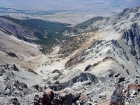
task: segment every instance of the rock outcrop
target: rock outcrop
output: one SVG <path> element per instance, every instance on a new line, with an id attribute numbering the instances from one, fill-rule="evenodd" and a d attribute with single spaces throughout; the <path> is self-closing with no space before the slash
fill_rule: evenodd
<path id="1" fill-rule="evenodd" d="M 130 53 L 138 59 L 140 59 L 140 42 L 139 44 L 140 38 L 140 27 L 137 23 L 133 23 L 135 24 L 132 24 L 131 28 L 129 30 L 125 30 L 124 35 L 122 37 L 125 41 L 125 43 L 129 46 L 130 50 Z"/>
<path id="2" fill-rule="evenodd" d="M 75 83 L 80 82 L 82 82 L 90 80 L 93 84 L 97 84 L 99 82 L 97 77 L 95 75 L 88 73 L 84 72 L 78 73 L 78 72 L 74 74 L 72 73 L 73 74 L 68 74 L 70 75 L 62 80 L 58 80 L 60 79 L 56 80 L 60 82 L 59 83 L 55 82 L 57 83 L 51 85 L 50 87 L 49 85 L 50 88 L 56 91 L 59 91 L 66 88 L 67 87 L 72 87 Z"/>

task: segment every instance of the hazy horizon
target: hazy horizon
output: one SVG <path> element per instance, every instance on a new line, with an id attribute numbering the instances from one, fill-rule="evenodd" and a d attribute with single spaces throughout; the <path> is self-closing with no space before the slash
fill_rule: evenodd
<path id="1" fill-rule="evenodd" d="M 0 0 L 0 5 L 1 7 L 5 7 L 14 8 L 22 10 L 43 10 L 47 11 L 56 10 L 67 10 L 84 9 L 98 9 L 96 10 L 100 9 L 101 11 L 101 9 L 105 10 L 112 9 L 112 8 L 117 11 L 121 10 L 119 9 L 130 8 L 135 6 L 139 6 L 140 4 L 140 0 L 97 0 L 99 1 L 93 0 L 70 0 L 72 1 L 64 0 L 35 0 L 37 1 L 33 0 L 23 0 L 25 1 L 17 0 Z"/>

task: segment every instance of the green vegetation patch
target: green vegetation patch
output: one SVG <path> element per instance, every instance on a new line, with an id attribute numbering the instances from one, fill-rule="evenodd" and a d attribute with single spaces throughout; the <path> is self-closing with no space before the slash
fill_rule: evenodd
<path id="1" fill-rule="evenodd" d="M 105 17 L 97 16 L 99 17 L 95 17 L 88 20 L 79 24 L 74 27 L 70 28 L 72 27 L 67 28 L 67 32 L 70 33 L 80 34 L 81 33 L 80 30 L 86 30 L 86 28 L 87 28 L 93 24 L 97 21 L 103 20 L 104 18 Z M 93 28 L 89 31 L 88 29 L 88 32 L 93 31 L 91 32 L 96 31 L 99 29 L 96 27 L 95 26 L 93 30 Z"/>
<path id="2" fill-rule="evenodd" d="M 83 29 L 87 27 L 97 21 L 104 19 L 104 17 L 98 16 L 100 17 L 95 17 L 88 20 L 84 22 L 77 25 L 76 27 L 79 28 Z"/>
<path id="3" fill-rule="evenodd" d="M 39 39 L 32 42 L 34 42 L 40 45 L 41 45 L 41 47 L 40 51 L 42 51 L 42 53 L 47 54 L 45 53 L 50 53 L 52 49 L 52 47 L 59 43 L 59 42 L 65 38 L 62 34 L 62 33 L 67 27 L 68 26 L 70 25 L 68 24 L 64 24 L 56 22 L 45 21 L 37 19 L 31 19 L 21 20 L 9 17 L 10 16 L 1 16 L 1 17 L 14 22 L 15 23 L 19 24 L 20 25 L 24 28 L 28 30 L 34 34 L 34 36 L 35 36 Z"/>

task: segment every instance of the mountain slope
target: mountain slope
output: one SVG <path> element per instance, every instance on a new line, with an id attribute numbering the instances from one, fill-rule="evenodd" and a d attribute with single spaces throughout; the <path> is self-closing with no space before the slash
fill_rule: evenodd
<path id="1" fill-rule="evenodd" d="M 137 6 L 137 8 L 129 9 L 124 10 L 123 12 L 116 16 L 109 18 L 104 19 L 104 20 L 99 22 L 98 25 L 100 28 L 101 29 L 97 32 L 96 33 L 93 38 L 95 40 L 87 47 L 85 47 L 83 51 L 78 53 L 67 62 L 65 66 L 68 67 L 77 64 L 77 66 L 81 64 L 86 66 L 83 67 L 82 65 L 82 70 L 84 70 L 90 63 L 90 65 L 94 65 L 95 64 L 91 62 L 96 62 L 99 67 L 100 65 L 100 63 L 98 65 L 98 62 L 103 61 L 103 59 L 107 57 L 111 57 L 114 63 L 115 62 L 119 62 L 119 65 L 126 65 L 122 68 L 124 71 L 129 70 L 133 73 L 131 74 L 136 74 L 140 72 L 140 67 L 138 62 L 140 61 L 139 57 L 140 51 L 139 52 L 140 44 L 139 46 L 140 36 L 140 31 L 139 27 L 140 23 L 140 16 L 138 16 L 140 10 Z M 129 65 L 135 65 L 130 67 Z M 100 60 L 96 60 L 97 58 Z"/>
<path id="2" fill-rule="evenodd" d="M 64 39 L 66 38 L 62 35 L 63 30 L 66 29 L 69 24 L 64 24 L 56 22 L 45 21 L 37 19 L 28 19 L 22 20 L 13 18 L 9 16 L 1 16 L 0 19 L 0 26 L 1 30 L 2 30 L 7 33 L 15 36 L 19 39 L 29 42 L 35 43 L 40 45 L 41 47 L 40 51 L 45 54 L 48 53 L 52 52 L 52 48 Z"/>
<path id="3" fill-rule="evenodd" d="M 37 70 L 38 73 L 43 76 L 46 81 L 49 85 L 51 89 L 55 90 L 68 91 L 72 93 L 78 92 L 82 93 L 81 99 L 78 100 L 83 104 L 81 105 L 86 105 L 89 103 L 97 105 L 123 105 L 127 104 L 134 105 L 140 103 L 139 99 L 140 93 L 138 87 L 140 83 L 140 74 L 139 53 L 140 33 L 139 35 L 140 29 L 139 30 L 140 23 L 140 7 L 136 7 L 131 9 L 126 9 L 118 15 L 96 21 L 97 22 L 90 23 L 90 26 L 86 25 L 86 28 L 81 28 L 75 29 L 77 31 L 70 31 L 66 30 L 63 34 L 71 37 L 60 45 L 59 53 L 62 57 L 57 60 L 57 56 L 60 57 L 59 55 L 55 55 L 51 56 L 52 58 L 52 63 L 48 63 L 48 60 L 45 64 L 50 66 L 44 66 Z M 92 28 L 90 27 L 97 27 L 97 30 L 87 30 Z M 132 91 L 136 91 L 137 96 L 134 95 Z M 55 69 L 58 65 L 62 68 Z M 47 73 L 48 77 L 46 77 L 45 73 Z M 72 30 L 75 28 L 74 26 Z"/>
<path id="4" fill-rule="evenodd" d="M 20 39 L 26 40 L 30 39 L 28 40 L 32 39 L 30 40 L 34 40 L 37 38 L 32 34 L 34 33 L 32 33 L 26 29 L 25 29 L 21 26 L 13 22 L 3 18 L 0 18 L 0 29 L 3 30 L 4 30 L 4 32 L 12 35 L 12 34 L 16 36 Z"/>
<path id="5" fill-rule="evenodd" d="M 18 39 L 15 37 L 11 35 L 11 36 L 7 34 L 3 33 L 5 32 L 0 31 L 0 50 L 1 48 L 0 53 L 0 63 L 3 64 L 8 63 L 13 64 L 13 63 L 25 68 L 36 68 L 38 63 L 39 63 L 40 59 L 42 59 L 43 56 L 36 45 L 31 44 Z M 38 59 L 38 61 L 35 61 L 35 59 Z"/>
<path id="6" fill-rule="evenodd" d="M 136 7 L 131 9 L 126 9 L 122 12 L 115 16 L 100 19 L 96 18 L 92 19 L 95 21 L 89 21 L 82 23 L 82 27 L 74 27 L 66 29 L 63 33 L 63 35 L 66 39 L 64 40 L 55 47 L 53 47 L 54 52 L 46 55 L 46 56 L 41 54 L 38 49 L 35 45 L 30 44 L 9 35 L 4 30 L 0 31 L 0 37 L 1 53 L 0 57 L 1 63 L 7 62 L 4 64 L 0 65 L 0 73 L 1 71 L 0 80 L 1 86 L 0 90 L 2 94 L 0 98 L 2 103 L 12 103 L 10 96 L 17 97 L 16 102 L 27 105 L 38 104 L 43 104 L 43 102 L 39 102 L 35 100 L 41 100 L 45 98 L 44 96 L 50 95 L 46 91 L 52 89 L 55 95 L 52 100 L 48 98 L 49 101 L 45 101 L 46 103 L 49 102 L 58 104 L 59 102 L 70 105 L 74 104 L 87 105 L 136 105 L 140 104 L 140 99 L 139 101 L 140 93 L 140 14 L 140 7 Z M 46 93 L 43 93 L 44 89 Z M 5 99 L 6 95 L 8 97 Z M 15 65 L 13 65 L 13 61 Z"/>

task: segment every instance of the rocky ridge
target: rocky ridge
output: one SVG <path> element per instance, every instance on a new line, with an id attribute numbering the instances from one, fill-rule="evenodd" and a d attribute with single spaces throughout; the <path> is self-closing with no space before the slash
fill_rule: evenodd
<path id="1" fill-rule="evenodd" d="M 46 57 L 46 61 L 39 65 L 36 70 L 29 69 L 24 71 L 16 65 L 1 65 L 0 68 L 1 73 L 0 78 L 1 85 L 0 90 L 1 94 L 0 101 L 2 105 L 9 104 L 38 105 L 40 104 L 43 105 L 44 103 L 52 105 L 78 105 L 139 105 L 140 103 L 140 43 L 139 45 L 140 37 L 140 7 L 136 7 L 131 9 L 126 9 L 121 13 L 115 16 L 101 20 L 90 25 L 90 26 L 98 26 L 98 30 L 94 31 L 86 40 L 92 38 L 89 43 L 83 42 L 87 45 L 76 48 L 77 51 L 71 55 L 66 59 L 66 62 L 62 61 L 65 58 L 60 58 L 59 54 L 57 55 L 47 55 L 50 57 Z M 9 56 L 14 56 L 17 60 L 18 54 L 9 53 Z M 62 67 L 58 69 L 53 69 L 60 64 L 63 63 Z M 65 44 L 65 47 L 72 47 Z M 59 57 L 56 60 L 55 57 Z M 25 74 L 27 76 L 25 79 Z M 48 89 L 52 89 L 51 91 Z M 46 97 L 49 96 L 49 98 Z"/>

